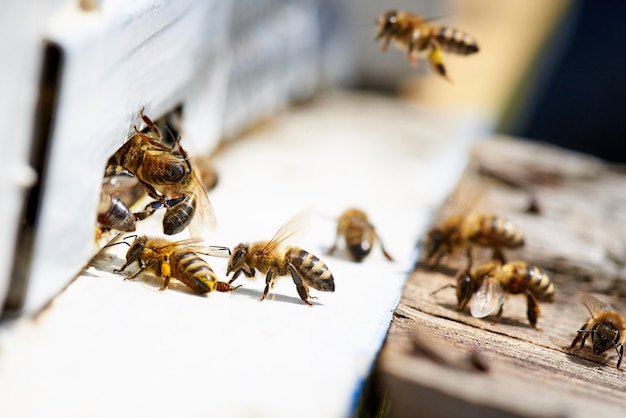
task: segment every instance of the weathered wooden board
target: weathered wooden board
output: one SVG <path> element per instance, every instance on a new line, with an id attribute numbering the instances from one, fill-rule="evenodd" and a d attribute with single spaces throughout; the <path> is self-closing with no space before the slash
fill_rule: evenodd
<path id="1" fill-rule="evenodd" d="M 445 289 L 432 296 L 433 291 L 454 282 L 456 271 L 466 263 L 461 255 L 444 259 L 441 268 L 431 272 L 419 264 L 408 280 L 393 319 L 377 371 L 380 390 L 390 405 L 390 416 L 482 416 L 623 416 L 626 409 L 626 375 L 615 368 L 617 357 L 614 352 L 595 357 L 588 346 L 572 354 L 563 348 L 569 345 L 589 314 L 577 297 L 580 292 L 592 292 L 626 314 L 625 277 L 626 198 L 622 192 L 626 181 L 626 174 L 620 169 L 590 157 L 539 144 L 504 138 L 477 143 L 470 162 L 455 191 L 441 209 L 435 222 L 453 213 L 490 212 L 510 218 L 525 232 L 526 244 L 523 249 L 505 253 L 509 260 L 522 259 L 547 271 L 555 284 L 556 303 L 543 303 L 537 330 L 530 326 L 526 317 L 526 301 L 524 296 L 511 295 L 505 300 L 503 317 L 498 324 L 491 319 L 474 319 L 466 312 L 457 312 L 455 290 Z M 479 350 L 490 368 L 487 372 L 480 372 L 470 366 L 468 357 L 473 350 Z M 491 253 L 475 252 L 475 262 L 487 261 Z M 416 350 L 416 339 L 422 349 Z"/>

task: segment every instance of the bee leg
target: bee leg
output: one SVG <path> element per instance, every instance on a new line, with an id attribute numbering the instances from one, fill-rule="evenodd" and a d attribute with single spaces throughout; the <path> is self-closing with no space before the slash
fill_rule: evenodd
<path id="1" fill-rule="evenodd" d="M 240 269 L 236 271 L 235 272 L 232 278 L 229 280 L 228 285 L 232 284 L 238 277 L 241 273 L 243 270 Z"/>
<path id="2" fill-rule="evenodd" d="M 501 305 L 499 309 L 493 322 L 493 324 L 497 324 L 501 319 L 503 315 L 503 305 Z"/>
<path id="3" fill-rule="evenodd" d="M 535 328 L 537 328 L 536 325 L 537 321 L 540 311 L 539 305 L 535 297 L 531 292 L 527 290 L 526 292 L 527 296 L 527 316 L 531 325 Z"/>
<path id="4" fill-rule="evenodd" d="M 296 286 L 298 293 L 301 298 L 308 306 L 313 306 L 308 300 L 309 298 L 308 289 L 303 283 L 300 276 L 295 269 L 291 264 L 288 265 L 293 281 Z"/>
<path id="5" fill-rule="evenodd" d="M 492 259 L 497 260 L 503 265 L 506 264 L 506 259 L 503 252 L 501 248 L 497 247 L 495 247 L 493 248 Z"/>
<path id="6" fill-rule="evenodd" d="M 381 52 L 383 52 L 383 53 L 387 51 L 391 38 L 390 36 L 385 36 L 382 43 L 381 48 Z"/>
<path id="7" fill-rule="evenodd" d="M 624 350 L 624 346 L 620 344 L 620 348 L 618 352 L 617 347 L 617 346 L 615 347 L 618 354 L 618 359 L 617 366 L 616 366 L 618 370 L 623 371 L 620 367 L 622 360 Z"/>
<path id="8" fill-rule="evenodd" d="M 591 331 L 587 329 L 588 324 L 586 322 L 581 328 L 581 329 L 577 331 L 577 335 L 573 341 L 569 348 L 571 349 L 575 347 L 578 342 L 581 342 L 580 347 L 574 350 L 578 351 L 584 348 L 585 341 Z"/>
<path id="9" fill-rule="evenodd" d="M 274 274 L 273 270 L 269 270 L 266 276 L 266 285 L 262 296 L 259 300 L 259 301 L 263 301 L 267 296 L 269 291 L 270 285 L 271 285 Z"/>
<path id="10" fill-rule="evenodd" d="M 340 235 L 339 231 L 337 231 L 337 232 L 334 243 L 333 243 L 332 247 L 329 248 L 326 253 L 327 255 L 331 255 L 336 251 Z"/>
<path id="11" fill-rule="evenodd" d="M 139 270 L 131 276 L 123 279 L 126 280 L 133 280 L 145 270 L 151 266 L 156 262 L 156 260 L 152 260 L 149 262 L 145 264 L 140 260 L 137 261 L 140 265 L 140 266 Z"/>
<path id="12" fill-rule="evenodd" d="M 376 239 L 379 243 L 383 254 L 388 260 L 393 262 L 394 260 L 392 256 L 386 251 L 382 242 L 378 236 L 378 234 L 375 234 Z"/>
<path id="13" fill-rule="evenodd" d="M 216 290 L 220 292 L 228 292 L 233 291 L 241 287 L 241 285 L 233 286 L 235 287 L 232 286 L 228 283 L 220 281 L 219 280 L 216 284 Z"/>
<path id="14" fill-rule="evenodd" d="M 428 55 L 428 59 L 434 71 L 436 72 L 447 80 L 451 82 L 451 81 L 447 75 L 445 67 L 443 61 L 443 53 L 440 47 L 437 42 L 432 38 L 430 42 L 430 47 L 431 51 Z"/>
<path id="15" fill-rule="evenodd" d="M 188 197 L 184 194 L 177 198 L 169 199 L 159 196 L 157 201 L 152 202 L 147 205 L 146 206 L 143 211 L 134 213 L 132 214 L 139 220 L 143 220 L 150 216 L 157 210 L 163 208 L 169 209 L 184 201 Z"/>
<path id="16" fill-rule="evenodd" d="M 164 279 L 164 283 L 163 286 L 158 290 L 162 291 L 166 290 L 168 288 L 170 280 L 171 280 L 171 267 L 169 261 L 169 256 L 165 255 L 161 264 L 161 272 L 160 270 L 161 275 Z"/>

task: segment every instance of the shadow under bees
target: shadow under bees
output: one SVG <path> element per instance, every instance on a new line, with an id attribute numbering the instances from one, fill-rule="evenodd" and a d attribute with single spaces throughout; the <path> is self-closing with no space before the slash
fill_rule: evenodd
<path id="1" fill-rule="evenodd" d="M 517 319 L 503 316 L 499 321 L 496 321 L 495 318 L 486 318 L 486 321 L 490 322 L 494 325 L 502 324 L 503 325 L 508 325 L 517 327 L 521 328 L 534 329 L 528 321 L 524 321 Z"/>
<path id="2" fill-rule="evenodd" d="M 298 297 L 291 296 L 275 293 L 270 292 L 266 298 L 263 302 L 275 302 L 275 301 L 287 303 L 303 305 L 306 306 L 304 302 Z M 248 296 L 249 298 L 259 300 L 264 292 L 256 289 L 245 288 L 243 287 L 238 289 L 233 293 L 238 294 L 242 294 Z M 324 305 L 314 300 L 308 300 L 315 306 L 322 306 Z"/>
<path id="3" fill-rule="evenodd" d="M 576 351 L 567 347 L 563 347 L 563 350 L 567 357 L 569 361 L 578 365 L 586 367 L 602 368 L 603 367 L 611 367 L 615 368 L 615 366 L 611 364 L 606 355 L 594 355 L 584 347 L 582 350 Z"/>

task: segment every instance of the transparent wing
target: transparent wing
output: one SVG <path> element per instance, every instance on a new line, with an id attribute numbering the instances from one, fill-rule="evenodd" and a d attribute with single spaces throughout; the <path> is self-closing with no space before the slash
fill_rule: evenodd
<path id="1" fill-rule="evenodd" d="M 504 301 L 504 291 L 501 283 L 495 280 L 491 277 L 487 277 L 483 281 L 480 287 L 473 296 L 470 306 L 471 315 L 476 318 L 483 318 L 498 312 Z"/>
<path id="2" fill-rule="evenodd" d="M 595 297 L 591 295 L 586 293 L 579 294 L 579 299 L 588 310 L 593 318 L 595 317 L 601 312 L 609 310 L 611 311 L 615 309 L 609 304 L 600 300 Z"/>
<path id="3" fill-rule="evenodd" d="M 197 198 L 196 211 L 192 220 L 189 226 L 190 235 L 193 237 L 199 237 L 203 236 L 203 230 L 215 231 L 217 225 L 215 213 L 206 191 L 200 180 L 194 172 L 192 172 L 192 180 L 190 185 Z"/>
<path id="4" fill-rule="evenodd" d="M 289 239 L 296 235 L 304 232 L 310 220 L 312 214 L 310 210 L 305 210 L 300 212 L 284 224 L 281 227 L 267 244 L 263 250 L 263 252 L 272 252 Z"/>
<path id="5" fill-rule="evenodd" d="M 200 244 L 205 240 L 200 237 L 191 237 L 193 238 L 170 242 L 160 247 L 159 250 L 168 250 L 174 247 L 181 250 L 186 249 L 195 253 L 200 254 L 225 258 L 230 256 L 230 250 L 228 247 L 220 246 L 204 245 Z"/>

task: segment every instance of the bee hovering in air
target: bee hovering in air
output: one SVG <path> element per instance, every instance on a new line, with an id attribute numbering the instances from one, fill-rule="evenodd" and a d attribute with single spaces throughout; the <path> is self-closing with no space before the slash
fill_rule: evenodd
<path id="1" fill-rule="evenodd" d="M 502 248 L 518 248 L 524 246 L 524 238 L 522 233 L 516 225 L 500 216 L 488 213 L 464 215 L 454 215 L 430 229 L 427 234 L 424 245 L 426 263 L 432 268 L 438 265 L 442 257 L 453 252 L 458 248 L 465 248 L 470 268 L 472 264 L 472 246 L 489 247 L 493 249 L 493 258 L 498 260 L 502 264 L 506 263 Z"/>
<path id="2" fill-rule="evenodd" d="M 476 318 L 483 318 L 497 313 L 497 321 L 502 317 L 505 294 L 525 294 L 527 298 L 527 316 L 531 325 L 535 328 L 540 313 L 539 302 L 554 302 L 554 287 L 548 275 L 542 270 L 523 261 L 515 261 L 504 264 L 491 261 L 471 270 L 467 269 L 462 271 L 457 275 L 456 291 L 459 311 L 464 310 L 469 302 L 471 315 Z"/>
<path id="3" fill-rule="evenodd" d="M 160 290 L 167 289 L 172 278 L 176 279 L 198 294 L 206 294 L 215 290 L 222 292 L 232 291 L 239 287 L 232 287 L 227 283 L 219 281 L 211 267 L 200 255 L 223 255 L 227 248 L 219 247 L 209 247 L 197 245 L 202 239 L 189 239 L 174 242 L 166 239 L 140 236 L 134 240 L 126 254 L 126 260 L 122 267 L 115 272 L 121 272 L 136 261 L 139 265 L 139 270 L 124 280 L 131 280 L 146 271 L 150 272 L 164 279 L 164 283 Z"/>
<path id="4" fill-rule="evenodd" d="M 242 272 L 247 278 L 254 278 L 257 270 L 266 276 L 265 279 L 266 285 L 260 302 L 266 298 L 270 288 L 278 277 L 291 275 L 299 296 L 307 305 L 312 306 L 308 299 L 315 297 L 309 296 L 309 287 L 322 291 L 334 292 L 335 288 L 333 275 L 325 263 L 314 255 L 300 248 L 293 246 L 283 246 L 282 244 L 296 233 L 301 221 L 301 217 L 297 216 L 282 226 L 270 241 L 263 241 L 251 243 L 241 243 L 234 248 L 227 267 L 227 277 L 231 272 L 235 272 L 228 284 L 232 284 Z"/>
<path id="5" fill-rule="evenodd" d="M 614 309 L 611 305 L 601 301 L 592 295 L 586 294 L 582 294 L 580 299 L 591 315 L 591 316 L 583 325 L 569 348 L 572 349 L 580 342 L 580 346 L 576 351 L 581 350 L 584 346 L 586 339 L 591 335 L 593 352 L 596 356 L 602 353 L 613 347 L 618 355 L 618 359 L 616 367 L 620 370 L 624 349 L 624 343 L 626 343 L 626 321 L 623 316 Z"/>
<path id="6" fill-rule="evenodd" d="M 214 212 L 203 185 L 194 172 L 186 153 L 180 144 L 180 137 L 170 147 L 162 143 L 162 136 L 158 127 L 141 111 L 141 116 L 147 127 L 140 131 L 135 128 L 135 133 L 111 158 L 105 172 L 105 176 L 122 175 L 134 175 L 144 187 L 147 194 L 156 200 L 147 205 L 141 216 L 145 218 L 158 209 L 165 208 L 163 223 L 164 233 L 168 235 L 177 234 L 189 226 L 192 237 L 201 236 L 203 228 L 214 229 L 216 224 Z"/>
<path id="7" fill-rule="evenodd" d="M 393 40 L 397 47 L 406 51 L 409 61 L 413 66 L 417 66 L 417 56 L 425 55 L 435 72 L 449 80 L 443 61 L 443 51 L 461 55 L 468 55 L 478 52 L 479 48 L 475 40 L 469 35 L 454 28 L 433 24 L 429 20 L 414 14 L 392 10 L 382 15 L 377 22 L 378 26 L 377 41 L 382 39 L 382 52 L 386 51 L 391 40 Z"/>
<path id="8" fill-rule="evenodd" d="M 328 252 L 329 255 L 333 254 L 337 247 L 338 241 L 342 235 L 345 239 L 346 246 L 353 260 L 360 263 L 370 252 L 375 243 L 379 243 L 383 254 L 389 261 L 393 261 L 392 257 L 385 249 L 374 227 L 369 221 L 366 213 L 358 209 L 351 208 L 345 211 L 340 217 L 338 221 L 337 232 L 335 242 Z"/>

